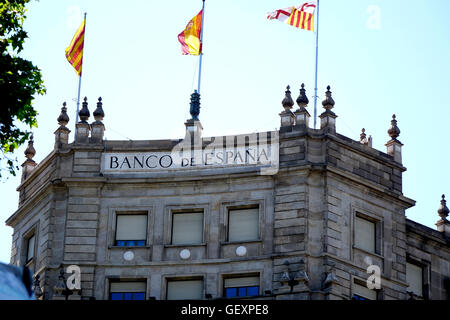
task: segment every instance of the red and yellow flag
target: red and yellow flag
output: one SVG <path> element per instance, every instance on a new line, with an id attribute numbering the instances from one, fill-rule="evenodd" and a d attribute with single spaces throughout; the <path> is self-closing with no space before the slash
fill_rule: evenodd
<path id="1" fill-rule="evenodd" d="M 70 44 L 65 51 L 65 55 L 70 64 L 73 66 L 79 76 L 81 76 L 82 72 L 83 50 L 84 45 L 85 23 L 84 19 L 81 25 L 75 34 Z"/>
<path id="2" fill-rule="evenodd" d="M 194 17 L 190 20 L 185 29 L 178 35 L 178 39 L 182 46 L 182 55 L 200 55 L 202 51 L 202 44 L 200 38 L 201 38 L 202 18 L 202 10 Z"/>
<path id="3" fill-rule="evenodd" d="M 287 24 L 302 29 L 310 31 L 313 31 L 313 14 L 294 8 L 289 17 Z"/>
<path id="4" fill-rule="evenodd" d="M 314 13 L 317 5 L 316 1 L 309 1 L 300 6 L 293 6 L 277 10 L 268 14 L 267 17 L 270 21 L 275 19 L 295 27 L 309 31 L 313 31 L 314 25 Z"/>

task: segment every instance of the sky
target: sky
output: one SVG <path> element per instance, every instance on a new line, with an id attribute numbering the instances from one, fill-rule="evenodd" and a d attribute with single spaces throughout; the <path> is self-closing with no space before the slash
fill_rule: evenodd
<path id="1" fill-rule="evenodd" d="M 415 206 L 406 211 L 407 217 L 434 229 L 442 193 L 450 196 L 450 172 L 448 165 L 450 154 L 448 122 L 449 117 L 450 59 L 450 21 L 448 17 L 450 1 L 446 0 L 320 0 L 319 25 L 318 114 L 322 113 L 321 102 L 329 84 L 336 104 L 333 110 L 338 116 L 336 126 L 339 133 L 358 141 L 362 127 L 373 139 L 373 148 L 386 152 L 391 115 L 396 114 L 401 134 L 403 165 L 408 169 L 403 175 L 403 195 L 417 201 Z M 197 84 L 198 57 L 182 55 L 177 36 L 201 9 L 202 0 L 151 1 L 145 0 L 118 1 L 114 0 L 54 0 L 49 1 L 30 1 L 24 27 L 28 34 L 21 56 L 30 60 L 41 69 L 47 93 L 34 99 L 34 106 L 38 111 L 38 128 L 33 129 L 36 153 L 34 160 L 38 163 L 52 151 L 59 112 L 63 102 L 67 102 L 69 117 L 70 141 L 73 140 L 78 80 L 76 73 L 65 57 L 64 52 L 87 11 L 81 96 L 87 96 L 91 115 L 99 96 L 103 99 L 105 135 L 106 140 L 127 140 L 176 139 L 184 137 L 184 123 L 189 117 L 189 99 Z M 285 87 L 290 84 L 294 100 L 303 82 L 310 101 L 308 111 L 313 114 L 315 48 L 315 33 L 294 28 L 278 21 L 266 19 L 267 12 L 303 3 L 290 0 L 206 0 L 204 23 L 200 121 L 204 127 L 203 136 L 227 135 L 279 129 Z M 9 263 L 12 229 L 3 222 L 18 209 L 18 193 L 21 171 L 16 176 L 0 182 L 1 205 L 0 218 L 0 261 Z M 20 164 L 24 161 L 25 144 L 14 153 Z"/>

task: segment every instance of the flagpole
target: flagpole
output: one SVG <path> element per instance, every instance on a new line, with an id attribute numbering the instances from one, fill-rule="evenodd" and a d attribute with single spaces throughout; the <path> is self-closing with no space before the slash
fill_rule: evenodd
<path id="1" fill-rule="evenodd" d="M 75 124 L 78 123 L 79 117 L 79 113 L 80 97 L 81 83 L 81 79 L 82 77 L 80 73 L 78 87 L 77 104 L 76 116 L 76 120 Z M 86 27 L 86 15 L 87 13 L 85 11 L 84 16 L 84 24 Z"/>
<path id="2" fill-rule="evenodd" d="M 200 93 L 201 75 L 202 64 L 203 48 L 203 38 L 204 20 L 204 16 L 205 0 L 201 0 L 203 1 L 202 10 L 202 20 L 201 25 L 200 40 L 201 50 L 199 59 L 199 63 L 198 82 L 198 87 L 197 91 L 199 95 Z"/>
<path id="3" fill-rule="evenodd" d="M 317 97 L 318 99 L 317 93 L 317 89 L 318 67 L 318 54 L 319 26 L 319 0 L 317 0 L 317 16 L 316 45 L 315 64 L 315 87 L 314 106 L 314 129 L 316 129 L 317 113 Z"/>

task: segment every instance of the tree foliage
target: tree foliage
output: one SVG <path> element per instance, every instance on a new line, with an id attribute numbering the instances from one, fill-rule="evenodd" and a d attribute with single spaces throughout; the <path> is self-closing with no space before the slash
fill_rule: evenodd
<path id="1" fill-rule="evenodd" d="M 27 130 L 37 126 L 36 116 L 38 112 L 33 108 L 32 103 L 36 94 L 44 95 L 45 91 L 40 70 L 32 62 L 20 57 L 19 54 L 23 49 L 24 40 L 28 37 L 27 34 L 23 29 L 23 23 L 26 16 L 26 10 L 25 5 L 31 0 L 0 0 L 0 51 L 1 53 L 0 64 L 0 149 L 1 153 L 0 178 L 5 169 L 15 176 L 15 171 L 18 170 L 17 163 L 17 159 L 13 160 L 11 157 L 13 152 L 29 138 L 30 134 Z M 26 129 L 22 129 L 20 123 L 25 124 Z"/>

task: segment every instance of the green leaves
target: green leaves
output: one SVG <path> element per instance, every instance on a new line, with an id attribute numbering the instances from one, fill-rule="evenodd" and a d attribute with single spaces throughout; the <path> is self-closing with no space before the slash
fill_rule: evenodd
<path id="1" fill-rule="evenodd" d="M 24 123 L 30 129 L 37 126 L 37 112 L 33 107 L 32 103 L 36 95 L 41 95 L 45 94 L 46 90 L 44 86 L 40 69 L 32 64 L 32 62 L 17 56 L 23 49 L 24 40 L 28 37 L 26 31 L 23 30 L 23 23 L 26 16 L 26 10 L 25 6 L 30 0 L 0 0 L 0 95 L 1 99 L 0 116 L 0 177 L 2 177 L 2 172 L 7 169 L 10 174 L 15 175 L 15 170 L 18 170 L 17 159 L 13 160 L 8 156 L 29 139 L 30 132 L 21 129 L 17 126 L 17 122 Z"/>

